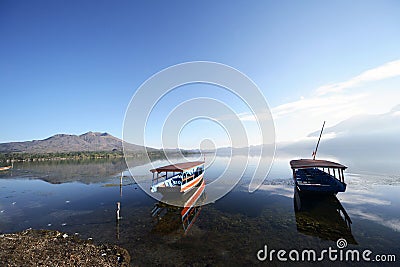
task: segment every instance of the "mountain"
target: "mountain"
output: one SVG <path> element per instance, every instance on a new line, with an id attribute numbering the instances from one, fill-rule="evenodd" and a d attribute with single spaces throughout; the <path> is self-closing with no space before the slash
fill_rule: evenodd
<path id="1" fill-rule="evenodd" d="M 324 129 L 324 134 L 331 134 L 337 137 L 351 136 L 358 135 L 366 135 L 370 136 L 375 135 L 381 135 L 396 134 L 400 133 L 400 105 L 393 107 L 389 112 L 381 114 L 366 115 L 362 115 L 354 116 L 337 124 L 334 126 Z M 320 133 L 320 129 L 308 135 L 311 137 L 318 137 Z"/>
<path id="2" fill-rule="evenodd" d="M 399 173 L 398 168 L 398 162 L 400 162 L 400 105 L 393 108 L 389 113 L 357 116 L 352 117 L 324 130 L 318 150 L 318 157 L 322 158 L 327 157 L 340 158 L 346 164 L 351 164 L 353 170 L 358 169 L 363 170 L 367 170 L 371 169 L 375 172 L 390 173 Z M 278 144 L 278 153 L 284 153 L 300 158 L 309 158 L 315 147 L 320 131 L 319 129 L 309 135 L 305 140 L 283 144 Z"/>
<path id="3" fill-rule="evenodd" d="M 44 153 L 67 152 L 85 152 L 108 151 L 122 151 L 122 140 L 107 133 L 92 132 L 88 132 L 81 135 L 57 134 L 43 140 L 37 140 L 22 142 L 0 143 L 0 153 L 22 152 L 27 153 Z M 142 146 L 126 143 L 125 144 L 129 151 L 138 151 L 142 149 Z M 148 148 L 151 151 L 156 149 Z"/>
<path id="4" fill-rule="evenodd" d="M 221 147 L 214 149 L 203 150 L 200 152 L 205 153 L 215 153 L 219 156 L 243 155 L 258 156 L 262 151 L 264 154 L 264 156 L 270 156 L 274 150 L 276 146 L 269 144 L 265 144 L 263 145 L 252 145 L 248 147 Z"/>

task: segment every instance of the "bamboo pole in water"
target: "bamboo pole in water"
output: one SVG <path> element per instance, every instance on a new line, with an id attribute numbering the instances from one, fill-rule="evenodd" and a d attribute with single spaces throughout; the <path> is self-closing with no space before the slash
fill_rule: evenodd
<path id="1" fill-rule="evenodd" d="M 324 121 L 320 134 L 316 147 L 315 151 L 313 153 L 313 160 L 315 160 L 318 148 L 322 134 L 323 130 L 324 130 L 325 122 L 326 121 Z"/>

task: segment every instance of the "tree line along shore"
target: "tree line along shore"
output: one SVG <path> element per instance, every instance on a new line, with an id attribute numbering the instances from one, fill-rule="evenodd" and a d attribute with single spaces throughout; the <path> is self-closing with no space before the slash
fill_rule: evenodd
<path id="1" fill-rule="evenodd" d="M 145 154 L 141 152 L 134 153 L 130 153 L 126 155 L 121 151 L 81 151 L 79 152 L 62 152 L 40 153 L 12 152 L 14 153 L 0 153 L 0 162 L 3 163 L 20 162 L 39 161 L 62 160 L 71 160 L 94 159 L 110 159 L 121 158 L 125 156 L 132 158 L 140 158 L 145 156 Z M 146 154 L 151 158 L 166 158 L 165 154 L 163 150 L 159 150 L 157 151 L 151 151 Z M 181 151 L 182 155 L 197 154 L 196 152 L 188 151 Z M 178 154 L 177 150 L 176 152 L 167 152 L 168 155 Z"/>

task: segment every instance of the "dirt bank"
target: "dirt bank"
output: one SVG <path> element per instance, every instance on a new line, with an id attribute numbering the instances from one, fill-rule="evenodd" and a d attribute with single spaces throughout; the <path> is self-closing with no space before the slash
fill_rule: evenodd
<path id="1" fill-rule="evenodd" d="M 0 265 L 3 266 L 129 266 L 130 258 L 129 253 L 124 249 L 114 245 L 95 245 L 89 240 L 82 240 L 75 236 L 71 236 L 57 231 L 45 230 L 33 230 L 29 229 L 18 233 L 8 234 L 0 234 Z"/>

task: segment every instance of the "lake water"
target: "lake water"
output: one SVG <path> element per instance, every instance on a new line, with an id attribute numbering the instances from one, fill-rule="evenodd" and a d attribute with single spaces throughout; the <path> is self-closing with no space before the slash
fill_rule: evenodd
<path id="1" fill-rule="evenodd" d="M 92 238 L 95 243 L 107 242 L 120 245 L 130 252 L 133 265 L 225 265 L 284 264 L 275 258 L 261 262 L 257 259 L 257 252 L 267 244 L 269 250 L 292 250 L 313 249 L 318 252 L 329 247 L 337 249 L 336 240 L 344 237 L 349 245 L 345 249 L 371 250 L 373 254 L 393 254 L 400 261 L 400 176 L 395 173 L 382 174 L 351 164 L 346 172 L 347 192 L 338 194 L 337 198 L 317 199 L 302 199 L 295 196 L 289 165 L 289 158 L 282 157 L 276 159 L 269 175 L 260 189 L 253 193 L 248 193 L 247 187 L 256 162 L 252 158 L 242 178 L 232 192 L 215 202 L 195 210 L 192 223 L 186 232 L 178 209 L 166 208 L 157 215 L 152 214 L 158 202 L 143 192 L 129 176 L 123 159 L 24 163 L 16 163 L 12 171 L 0 173 L 0 232 L 7 233 L 32 228 L 58 230 L 79 236 L 84 239 Z M 217 157 L 206 171 L 204 180 L 211 181 L 223 171 L 227 157 Z M 117 224 L 116 215 L 116 202 L 121 202 L 121 219 Z M 147 171 L 151 168 L 138 160 L 136 168 Z M 123 178 L 122 193 L 119 186 L 119 180 L 122 172 L 127 176 Z M 153 163 L 158 166 L 164 165 L 165 161 L 159 160 Z M 346 262 L 357 265 L 365 262 Z M 236 156 L 232 161 L 244 159 Z M 325 259 L 324 264 L 333 264 Z M 306 261 L 297 264 L 309 265 Z M 207 198 L 207 189 L 203 197 Z M 346 161 L 339 161 L 347 166 Z M 340 265 L 344 262 L 333 262 Z"/>

